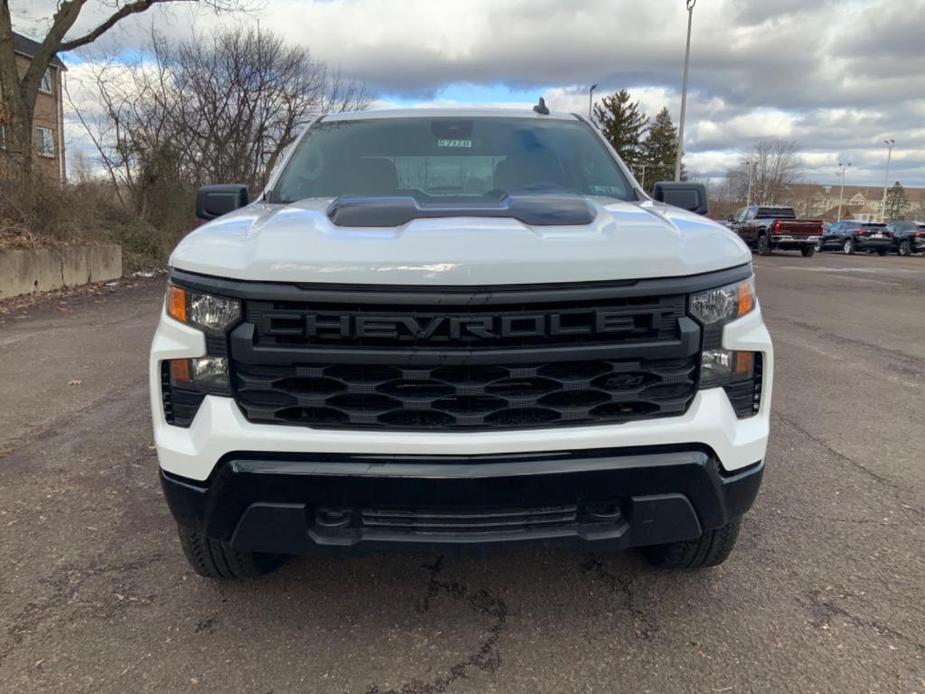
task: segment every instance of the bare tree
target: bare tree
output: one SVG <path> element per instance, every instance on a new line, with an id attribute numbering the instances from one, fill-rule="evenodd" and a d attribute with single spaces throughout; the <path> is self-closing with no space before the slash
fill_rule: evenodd
<path id="1" fill-rule="evenodd" d="M 302 127 L 318 113 L 366 108 L 368 101 L 363 86 L 330 72 L 303 47 L 287 46 L 277 35 L 253 29 L 232 29 L 208 39 L 202 36 L 173 47 L 156 34 L 152 36 L 148 60 L 132 64 L 106 63 L 95 70 L 89 87 L 93 94 L 94 114 L 72 105 L 94 145 L 121 201 L 144 220 L 158 224 L 157 216 L 171 194 L 209 182 L 242 182 L 259 189 Z"/>
<path id="2" fill-rule="evenodd" d="M 286 148 L 311 118 L 322 112 L 362 109 L 369 102 L 362 86 L 329 72 L 323 63 L 314 59 L 306 47 L 286 45 L 278 35 L 253 29 L 238 28 L 220 34 L 209 40 L 202 38 L 181 44 L 170 67 L 175 73 L 177 91 L 183 94 L 183 127 L 192 135 L 191 176 L 195 181 L 238 181 L 260 188 Z"/>
<path id="3" fill-rule="evenodd" d="M 738 165 L 728 170 L 721 191 L 723 199 L 745 203 L 751 188 L 751 202 L 758 205 L 779 203 L 787 194 L 788 186 L 800 180 L 802 163 L 798 153 L 798 145 L 795 141 L 781 140 L 769 140 L 759 142 L 749 151 L 742 155 Z"/>
<path id="4" fill-rule="evenodd" d="M 216 10 L 226 10 L 239 6 L 239 0 L 97 0 L 96 4 L 108 9 L 109 13 L 101 22 L 84 34 L 67 38 L 68 34 L 88 4 L 88 0 L 60 0 L 50 26 L 24 73 L 20 75 L 15 54 L 10 5 L 9 0 L 0 0 L 0 90 L 3 102 L 3 120 L 7 136 L 6 148 L 15 168 L 25 180 L 30 180 L 32 169 L 32 124 L 36 99 L 43 76 L 59 53 L 74 50 L 92 43 L 127 17 L 145 12 L 154 6 L 180 2 L 199 2 Z"/>

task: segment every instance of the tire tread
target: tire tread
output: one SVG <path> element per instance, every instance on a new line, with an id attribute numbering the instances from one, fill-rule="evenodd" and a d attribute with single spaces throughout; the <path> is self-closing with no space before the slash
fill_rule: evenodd
<path id="1" fill-rule="evenodd" d="M 218 579 L 240 579 L 253 578 L 271 572 L 280 566 L 285 560 L 283 556 L 237 550 L 221 542 L 209 538 L 197 531 L 178 525 L 178 532 L 182 549 L 192 569 L 201 576 Z"/>
<path id="2" fill-rule="evenodd" d="M 716 566 L 724 562 L 731 553 L 736 543 L 741 525 L 741 519 L 736 519 L 726 525 L 706 532 L 696 539 L 676 542 L 644 548 L 644 552 L 649 562 L 658 567 L 674 569 L 695 569 Z"/>

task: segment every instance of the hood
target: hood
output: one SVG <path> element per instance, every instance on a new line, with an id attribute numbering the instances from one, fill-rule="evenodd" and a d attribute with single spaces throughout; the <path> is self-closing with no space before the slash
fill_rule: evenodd
<path id="1" fill-rule="evenodd" d="M 241 280 L 349 284 L 463 286 L 563 283 L 686 276 L 733 267 L 750 261 L 750 251 L 734 233 L 707 218 L 652 201 L 628 202 L 591 198 L 597 217 L 587 226 L 529 226 L 515 219 L 458 217 L 414 220 L 395 228 L 356 228 L 336 226 L 325 216 L 330 200 L 310 199 L 287 205 L 258 202 L 199 227 L 182 240 L 169 259 L 172 267 L 198 273 Z"/>

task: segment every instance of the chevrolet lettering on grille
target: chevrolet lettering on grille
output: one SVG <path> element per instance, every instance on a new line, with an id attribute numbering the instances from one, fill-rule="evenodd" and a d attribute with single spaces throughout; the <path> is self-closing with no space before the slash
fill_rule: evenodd
<path id="1" fill-rule="evenodd" d="M 440 340 L 489 340 L 511 338 L 531 338 L 576 335 L 605 335 L 631 332 L 637 328 L 635 317 L 623 311 L 596 310 L 577 314 L 544 313 L 532 315 L 520 314 L 512 316 L 497 315 L 433 316 L 348 315 L 284 312 L 268 312 L 263 315 L 262 334 L 273 337 L 299 337 L 325 340 L 359 338 L 412 339 L 419 341 Z"/>

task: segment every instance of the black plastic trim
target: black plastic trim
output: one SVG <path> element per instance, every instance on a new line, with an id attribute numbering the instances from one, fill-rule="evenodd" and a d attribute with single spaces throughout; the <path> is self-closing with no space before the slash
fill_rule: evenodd
<path id="1" fill-rule="evenodd" d="M 231 333 L 231 352 L 236 362 L 247 364 L 285 366 L 305 363 L 400 365 L 410 367 L 421 365 L 481 365 L 547 363 L 604 359 L 618 360 L 647 359 L 654 360 L 690 357 L 700 350 L 700 329 L 691 318 L 678 318 L 679 334 L 678 339 L 622 344 L 559 345 L 548 347 L 534 347 L 499 349 L 414 349 L 337 347 L 327 346 L 255 346 L 254 341 L 254 324 L 243 323 Z"/>
<path id="2" fill-rule="evenodd" d="M 402 226 L 416 219 L 428 219 L 454 217 L 479 218 L 510 218 L 532 226 L 587 226 L 596 219 L 596 211 L 582 195 L 506 195 L 494 200 L 474 200 L 469 199 L 428 201 L 409 195 L 381 196 L 339 196 L 328 206 L 327 215 L 333 224 L 343 227 L 395 227 Z"/>
<path id="3" fill-rule="evenodd" d="M 553 540 L 613 548 L 662 543 L 695 537 L 708 529 L 719 527 L 748 511 L 757 494 L 765 466 L 761 462 L 733 474 L 724 473 L 713 452 L 701 446 L 663 446 L 642 448 L 471 456 L 402 456 L 327 454 L 232 453 L 222 458 L 209 480 L 200 484 L 162 472 L 161 483 L 176 521 L 241 549 L 298 554 L 321 548 L 396 549 Z M 615 508 L 612 521 L 595 520 L 487 534 L 474 533 L 471 527 L 432 535 L 399 529 L 362 528 L 355 519 L 381 509 L 405 516 L 452 513 L 498 515 L 498 508 L 529 515 L 536 509 L 565 506 L 592 508 L 607 504 Z M 316 510 L 340 509 L 355 522 L 341 530 L 318 526 Z"/>
<path id="4" fill-rule="evenodd" d="M 510 303 L 537 303 L 645 296 L 659 296 L 691 293 L 722 286 L 746 279 L 753 274 L 751 262 L 731 268 L 688 276 L 633 280 L 613 280 L 594 282 L 521 285 L 490 285 L 474 287 L 455 286 L 322 284 L 268 282 L 222 278 L 173 268 L 170 272 L 170 281 L 188 289 L 246 300 L 407 305 L 412 304 L 430 304 L 434 306 L 479 306 Z"/>

